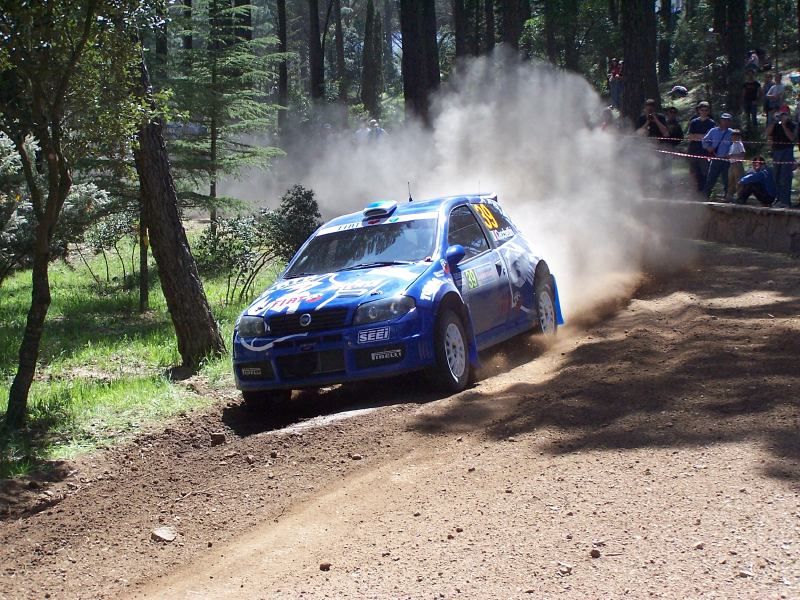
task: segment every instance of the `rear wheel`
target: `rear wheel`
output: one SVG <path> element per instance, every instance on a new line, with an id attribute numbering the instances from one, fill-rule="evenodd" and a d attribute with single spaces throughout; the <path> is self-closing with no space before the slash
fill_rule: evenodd
<path id="1" fill-rule="evenodd" d="M 464 390 L 468 384 L 470 379 L 469 349 L 467 335 L 462 321 L 458 315 L 450 309 L 443 309 L 437 320 L 434 335 L 434 342 L 436 358 L 436 365 L 429 373 L 432 381 L 436 386 L 446 392 L 455 393 Z"/>
<path id="2" fill-rule="evenodd" d="M 549 276 L 543 278 L 536 283 L 535 297 L 537 317 L 536 332 L 549 336 L 555 336 L 558 326 L 556 317 L 555 296 L 552 283 Z"/>

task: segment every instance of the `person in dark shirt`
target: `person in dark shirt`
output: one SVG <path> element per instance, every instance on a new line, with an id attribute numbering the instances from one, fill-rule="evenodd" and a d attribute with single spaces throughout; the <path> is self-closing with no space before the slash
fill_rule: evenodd
<path id="1" fill-rule="evenodd" d="M 758 106 L 761 89 L 761 84 L 755 80 L 753 71 L 747 70 L 745 74 L 745 81 L 742 86 L 742 102 L 743 110 L 746 116 L 746 120 L 754 131 L 757 127 L 757 122 Z"/>
<path id="2" fill-rule="evenodd" d="M 648 99 L 645 103 L 644 109 L 637 122 L 636 129 L 638 134 L 650 138 L 654 138 L 658 139 L 658 145 L 664 147 L 664 146 L 671 147 L 670 134 L 665 115 L 656 112 L 656 101 L 652 99 Z M 657 152 L 658 159 L 661 163 L 661 169 L 655 181 L 657 187 L 665 190 L 671 187 L 672 156 Z"/>
<path id="3" fill-rule="evenodd" d="M 776 199 L 773 206 L 781 208 L 787 208 L 791 206 L 791 188 L 794 166 L 793 146 L 797 139 L 797 124 L 792 121 L 787 111 L 780 109 L 775 116 L 775 120 L 768 125 L 766 133 L 772 144 L 772 151 L 774 175 L 776 188 Z"/>
<path id="4" fill-rule="evenodd" d="M 696 107 L 698 116 L 691 120 L 687 129 L 687 136 L 689 143 L 687 153 L 693 156 L 689 160 L 689 170 L 697 192 L 703 193 L 709 168 L 709 163 L 706 152 L 702 145 L 702 140 L 708 132 L 716 126 L 715 121 L 709 117 L 710 109 L 708 102 L 700 102 Z"/>
<path id="5" fill-rule="evenodd" d="M 669 132 L 666 123 L 666 117 L 662 114 L 656 112 L 656 102 L 652 99 L 648 99 L 645 103 L 644 109 L 637 122 L 636 128 L 638 133 L 647 137 L 654 138 L 669 138 Z"/>
<path id="6" fill-rule="evenodd" d="M 674 147 L 682 142 L 684 136 L 682 127 L 677 119 L 678 112 L 676 107 L 671 106 L 666 109 L 666 124 L 668 131 L 668 144 Z"/>

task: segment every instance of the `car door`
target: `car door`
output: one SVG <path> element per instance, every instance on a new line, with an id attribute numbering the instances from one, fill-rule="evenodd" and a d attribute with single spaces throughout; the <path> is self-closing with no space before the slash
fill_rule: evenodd
<path id="1" fill-rule="evenodd" d="M 530 322 L 535 315 L 533 282 L 535 266 L 530 248 L 524 238 L 520 236 L 497 202 L 489 198 L 482 198 L 480 202 L 472 205 L 502 258 L 505 269 L 504 277 L 508 281 L 511 299 L 508 320 L 512 326 Z"/>
<path id="2" fill-rule="evenodd" d="M 506 323 L 511 304 L 510 290 L 503 261 L 498 252 L 491 247 L 482 228 L 473 213 L 467 205 L 462 205 L 453 209 L 449 215 L 447 239 L 449 245 L 459 244 L 465 248 L 465 256 L 453 272 L 454 280 L 469 308 L 475 333 L 480 336 Z"/>

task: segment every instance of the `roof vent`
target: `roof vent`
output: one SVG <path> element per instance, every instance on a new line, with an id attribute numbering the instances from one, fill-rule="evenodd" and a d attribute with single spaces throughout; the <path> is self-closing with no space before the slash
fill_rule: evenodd
<path id="1" fill-rule="evenodd" d="M 387 217 L 392 214 L 397 207 L 397 202 L 393 201 L 377 201 L 379 202 L 374 202 L 366 206 L 363 211 L 364 217 L 368 219 L 375 218 L 380 218 Z"/>

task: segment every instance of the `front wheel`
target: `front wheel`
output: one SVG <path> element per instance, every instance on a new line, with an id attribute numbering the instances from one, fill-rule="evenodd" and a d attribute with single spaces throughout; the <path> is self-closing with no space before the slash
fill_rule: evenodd
<path id="1" fill-rule="evenodd" d="M 537 316 L 536 331 L 547 336 L 554 336 L 557 332 L 558 325 L 557 321 L 555 303 L 555 296 L 552 283 L 549 277 L 536 284 L 536 306 Z"/>
<path id="2" fill-rule="evenodd" d="M 450 309 L 443 309 L 437 320 L 434 335 L 434 343 L 436 359 L 436 365 L 430 372 L 430 378 L 437 387 L 447 392 L 456 393 L 465 389 L 468 384 L 470 376 L 469 351 L 467 335 L 462 321 L 456 313 Z"/>

